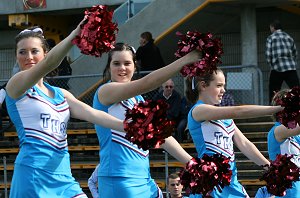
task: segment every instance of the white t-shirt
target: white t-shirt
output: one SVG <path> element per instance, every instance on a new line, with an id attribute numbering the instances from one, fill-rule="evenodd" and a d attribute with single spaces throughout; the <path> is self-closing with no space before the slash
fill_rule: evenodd
<path id="1" fill-rule="evenodd" d="M 2 104 L 6 96 L 6 91 L 3 89 L 1 89 L 0 92 L 0 104 Z"/>

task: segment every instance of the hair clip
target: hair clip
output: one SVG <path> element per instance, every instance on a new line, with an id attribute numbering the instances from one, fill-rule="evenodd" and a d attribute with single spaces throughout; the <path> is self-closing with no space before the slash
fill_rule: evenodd
<path id="1" fill-rule="evenodd" d="M 132 52 L 135 54 L 136 52 L 135 48 L 132 46 L 128 45 Z"/>
<path id="2" fill-rule="evenodd" d="M 195 77 L 192 77 L 192 90 L 195 90 Z"/>
<path id="3" fill-rule="evenodd" d="M 38 27 L 31 30 L 29 29 L 25 29 L 19 33 L 19 35 L 30 32 L 40 33 L 43 34 L 43 30 L 40 28 Z"/>

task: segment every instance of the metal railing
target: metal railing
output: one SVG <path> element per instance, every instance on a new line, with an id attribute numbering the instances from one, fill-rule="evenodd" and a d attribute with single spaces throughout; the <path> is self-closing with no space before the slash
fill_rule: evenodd
<path id="1" fill-rule="evenodd" d="M 261 70 L 256 66 L 246 66 L 238 65 L 236 66 L 222 66 L 221 68 L 227 78 L 226 79 L 227 86 L 226 87 L 226 91 L 233 95 L 236 105 L 247 104 L 264 104 L 263 82 L 263 78 Z M 102 78 L 102 74 L 90 74 L 86 75 L 59 76 L 47 78 L 48 82 L 52 85 L 64 88 L 70 91 L 73 95 L 89 105 L 92 105 L 93 96 Z M 183 96 L 185 91 L 184 84 L 184 78 L 178 73 L 173 79 L 175 85 L 175 89 Z M 147 99 L 151 99 L 158 92 L 158 88 L 156 90 L 142 95 Z M 146 71 L 139 74 L 136 74 L 135 79 L 150 73 Z M 0 80 L 0 85 L 5 83 L 9 79 Z"/>

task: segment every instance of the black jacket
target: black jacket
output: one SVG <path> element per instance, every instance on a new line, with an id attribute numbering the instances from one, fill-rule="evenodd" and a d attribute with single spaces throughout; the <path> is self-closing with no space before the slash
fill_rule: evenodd
<path id="1" fill-rule="evenodd" d="M 165 64 L 161 55 L 159 48 L 155 45 L 153 39 L 146 44 L 147 45 L 141 46 L 139 47 L 136 53 L 136 57 L 140 67 L 141 72 L 142 71 L 150 71 L 158 69 L 164 66 L 165 66 Z"/>

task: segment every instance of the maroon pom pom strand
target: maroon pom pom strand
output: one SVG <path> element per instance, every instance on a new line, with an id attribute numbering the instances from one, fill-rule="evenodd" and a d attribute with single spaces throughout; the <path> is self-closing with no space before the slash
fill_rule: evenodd
<path id="1" fill-rule="evenodd" d="M 198 76 L 204 73 L 210 72 L 211 73 L 217 69 L 217 64 L 221 63 L 220 57 L 223 53 L 222 44 L 219 38 L 213 38 L 213 35 L 210 33 L 204 33 L 188 31 L 186 36 L 179 32 L 175 33 L 181 38 L 178 42 L 178 49 L 175 54 L 176 57 L 180 58 L 192 51 L 196 49 L 202 52 L 202 56 L 201 60 L 193 64 L 185 65 L 181 70 L 181 74 L 185 77 L 189 76 L 190 77 Z"/>
<path id="2" fill-rule="evenodd" d="M 167 119 L 167 110 L 169 106 L 166 102 L 162 100 L 154 101 L 149 100 L 141 103 L 135 104 L 132 109 L 128 109 L 125 116 L 124 125 L 124 129 L 127 133 L 125 137 L 127 139 L 135 144 L 140 148 L 147 150 L 151 148 L 156 148 L 160 146 L 165 141 L 164 139 L 170 136 L 174 130 L 174 122 Z"/>
<path id="3" fill-rule="evenodd" d="M 108 52 L 112 49 L 116 39 L 116 34 L 118 31 L 117 24 L 112 22 L 113 12 L 108 10 L 108 7 L 103 5 L 97 5 L 85 11 L 86 21 L 80 26 L 81 30 L 80 34 L 73 39 L 71 43 L 76 44 L 83 54 L 90 55 L 97 57 L 100 57 L 103 53 Z"/>
<path id="4" fill-rule="evenodd" d="M 299 167 L 290 160 L 293 158 L 293 155 L 289 155 L 285 154 L 286 155 L 277 155 L 276 159 L 273 162 L 272 160 L 270 166 L 265 166 L 268 168 L 260 179 L 266 181 L 267 185 L 266 185 L 268 192 L 274 195 L 279 196 L 283 196 L 286 194 L 286 190 L 292 187 L 292 182 L 297 181 L 299 181 Z"/>
<path id="5" fill-rule="evenodd" d="M 229 159 L 219 154 L 215 154 L 211 156 L 204 154 L 202 158 L 194 158 L 188 162 L 185 168 L 180 173 L 181 183 L 190 190 L 192 194 L 201 194 L 205 197 L 210 197 L 210 194 L 216 186 L 216 190 L 222 191 L 222 188 L 230 184 L 232 173 L 230 169 Z"/>

